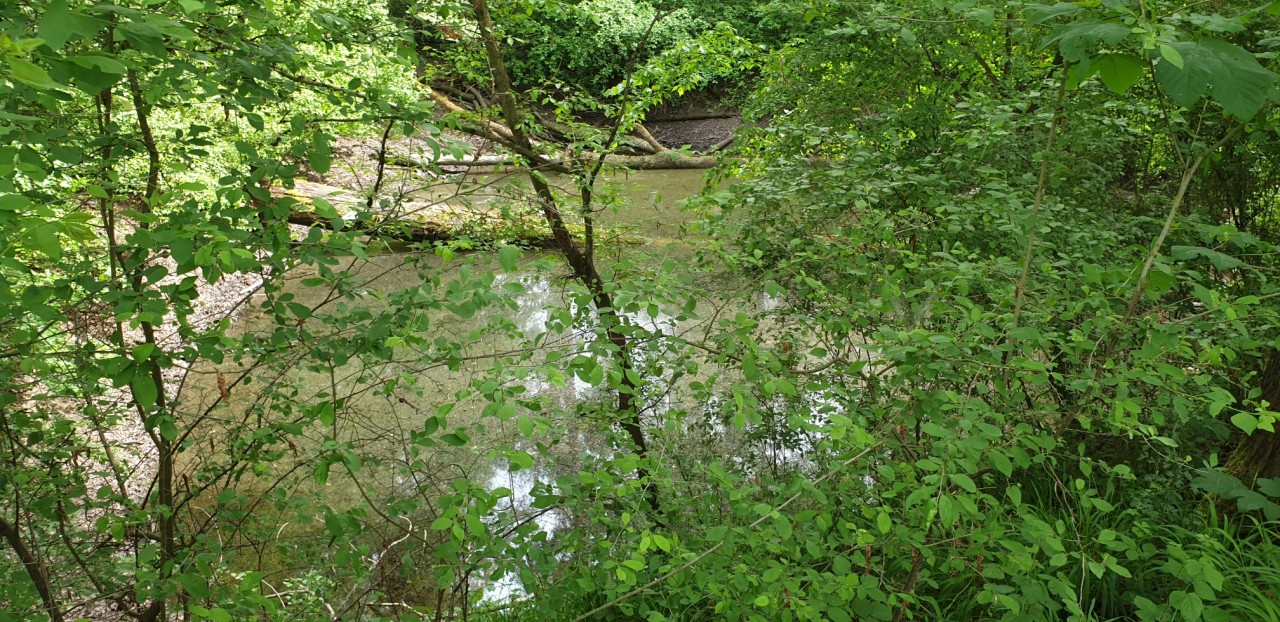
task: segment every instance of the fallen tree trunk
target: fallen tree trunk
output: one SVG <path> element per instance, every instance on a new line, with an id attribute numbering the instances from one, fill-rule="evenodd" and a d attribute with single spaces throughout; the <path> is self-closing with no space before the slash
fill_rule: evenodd
<path id="1" fill-rule="evenodd" d="M 273 197 L 293 199 L 297 203 L 291 206 L 287 221 L 292 224 L 333 229 L 336 224 L 334 214 L 341 219 L 343 230 L 353 230 L 373 237 L 418 242 L 439 242 L 466 236 L 473 239 L 507 240 L 538 247 L 546 246 L 551 242 L 550 231 L 534 213 L 513 216 L 497 208 L 471 207 L 441 202 L 406 201 L 391 209 L 367 209 L 365 200 L 351 190 L 297 179 L 293 188 L 272 187 L 270 191 Z M 318 213 L 314 201 L 323 199 L 333 211 L 328 216 Z"/>
<path id="2" fill-rule="evenodd" d="M 716 165 L 716 157 L 710 155 L 684 156 L 665 152 L 659 154 L 630 156 L 626 155 L 607 155 L 605 161 L 607 165 L 628 168 L 633 170 L 696 169 L 709 169 Z M 425 168 L 432 166 L 449 167 L 475 167 L 496 166 L 519 163 L 517 157 L 504 154 L 471 156 L 462 158 L 442 157 L 433 161 L 425 161 L 406 156 L 396 157 L 396 164 Z M 559 170 L 570 163 L 565 160 L 542 155 L 541 162 L 548 168 Z M 593 160 L 599 155 L 584 154 L 584 159 Z"/>
<path id="3" fill-rule="evenodd" d="M 721 112 L 713 111 L 708 112 L 649 116 L 644 120 L 648 123 L 659 123 L 703 120 L 729 118 L 734 118 L 740 116 L 740 112 L 736 111 L 725 111 Z"/>

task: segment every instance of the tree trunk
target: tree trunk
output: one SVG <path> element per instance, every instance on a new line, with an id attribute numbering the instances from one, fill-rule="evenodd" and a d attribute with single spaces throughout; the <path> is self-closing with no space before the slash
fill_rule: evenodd
<path id="1" fill-rule="evenodd" d="M 52 622 L 63 622 L 64 618 L 55 600 L 54 595 L 48 580 L 48 572 L 46 567 L 39 561 L 22 540 L 17 527 L 8 523 L 4 518 L 0 518 L 0 538 L 6 540 L 26 570 L 29 577 L 35 586 L 45 608 Z"/>
<path id="2" fill-rule="evenodd" d="M 616 308 L 605 282 L 593 261 L 589 226 L 585 249 L 580 247 L 569 233 L 553 192 L 543 176 L 530 172 L 528 178 L 538 197 L 545 219 L 558 248 L 570 266 L 576 278 L 586 286 L 592 295 L 597 314 L 605 328 L 606 337 L 617 347 L 614 358 L 622 373 L 621 385 L 616 392 L 619 424 L 631 441 L 636 455 L 642 459 L 648 456 L 647 442 L 634 399 L 641 394 L 632 356 L 632 344 L 625 334 L 617 329 L 626 323 Z M 493 76 L 496 95 L 506 123 L 512 135 L 512 147 L 527 158 L 533 150 L 531 140 L 522 129 L 522 112 L 517 105 L 496 36 L 486 0 L 472 0 L 474 14 Z M 655 485 L 649 478 L 648 468 L 642 465 L 636 469 L 636 476 L 644 482 L 648 504 L 657 513 L 661 509 Z M 584 189 L 584 206 L 588 205 L 589 189 Z M 530 158 L 529 165 L 539 165 L 538 160 Z"/>
<path id="3" fill-rule="evenodd" d="M 1250 487 L 1259 478 L 1273 478 L 1280 477 L 1280 434 L 1259 429 L 1244 438 L 1232 453 L 1225 465 L 1228 473 Z M 1269 403 L 1272 410 L 1276 410 L 1280 405 L 1280 349 L 1270 354 L 1258 379 L 1258 386 L 1261 390 L 1260 399 Z"/>

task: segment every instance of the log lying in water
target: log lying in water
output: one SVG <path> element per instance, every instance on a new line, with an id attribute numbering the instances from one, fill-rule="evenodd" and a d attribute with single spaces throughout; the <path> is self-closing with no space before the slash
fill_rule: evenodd
<path id="1" fill-rule="evenodd" d="M 682 156 L 669 151 L 657 154 L 632 156 L 616 155 L 608 155 L 605 160 L 607 165 L 639 170 L 692 169 L 708 169 L 714 167 L 718 158 L 714 156 Z M 433 162 L 404 158 L 400 159 L 404 164 L 424 168 L 432 165 L 444 167 L 463 167 L 496 166 L 515 163 L 516 159 L 508 155 L 499 154 L 495 155 L 470 156 L 462 158 L 442 157 Z M 544 162 L 549 165 L 564 165 L 565 161 L 544 156 Z"/>
<path id="2" fill-rule="evenodd" d="M 494 208 L 463 206 L 442 202 L 405 201 L 391 209 L 369 208 L 366 200 L 350 190 L 303 180 L 295 180 L 293 188 L 271 187 L 271 194 L 278 198 L 291 198 L 298 202 L 291 207 L 288 223 L 333 229 L 335 222 L 331 216 L 318 213 L 316 203 L 318 199 L 328 204 L 342 221 L 345 229 L 353 229 L 371 236 L 417 242 L 435 242 L 467 237 L 474 239 L 511 241 L 541 247 L 551 241 L 551 233 L 540 218 L 531 210 L 523 214 L 513 210 L 502 211 Z"/>
<path id="3" fill-rule="evenodd" d="M 517 206 L 504 209 L 485 206 L 467 206 L 444 202 L 404 201 L 389 209 L 369 208 L 367 200 L 351 190 L 303 180 L 295 180 L 293 188 L 271 187 L 273 197 L 295 199 L 288 218 L 289 223 L 331 229 L 336 225 L 333 216 L 318 214 L 316 200 L 323 200 L 343 222 L 343 230 L 355 230 L 372 237 L 417 242 L 435 242 L 453 240 L 465 237 L 478 242 L 511 242 L 533 247 L 548 247 L 554 245 L 554 240 L 544 220 L 532 205 L 522 209 Z M 623 233 L 597 231 L 597 240 L 607 239 L 619 244 L 646 244 L 649 240 Z M 583 235 L 583 226 L 569 223 L 570 233 L 580 239 Z"/>

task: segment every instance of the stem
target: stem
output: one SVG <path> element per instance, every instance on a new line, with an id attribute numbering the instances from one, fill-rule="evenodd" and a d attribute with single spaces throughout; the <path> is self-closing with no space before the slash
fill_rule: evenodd
<path id="1" fill-rule="evenodd" d="M 39 593 L 45 609 L 48 613 L 52 622 L 64 622 L 64 618 L 54 598 L 52 590 L 48 580 L 48 571 L 25 544 L 22 540 L 17 528 L 0 516 L 0 536 L 6 540 L 25 568 L 29 577 Z"/>
<path id="2" fill-rule="evenodd" d="M 605 327 L 606 336 L 617 349 L 615 360 L 621 369 L 622 385 L 616 392 L 620 426 L 630 438 L 637 456 L 643 460 L 648 457 L 647 443 L 634 400 L 639 392 L 629 339 L 617 329 L 623 322 L 589 253 L 579 248 L 568 231 L 553 192 L 543 176 L 531 169 L 528 175 L 556 244 L 573 271 L 576 278 L 589 289 L 598 315 Z M 505 67 L 486 0 L 472 0 L 474 14 L 493 76 L 496 96 L 517 151 L 529 161 L 529 166 L 536 167 L 542 163 L 526 154 L 535 154 L 532 143 L 522 128 L 522 116 L 512 93 L 510 78 Z M 661 511 L 656 489 L 650 480 L 645 486 L 649 505 L 655 511 Z M 636 468 L 637 478 L 647 481 L 649 473 L 646 466 Z"/>
<path id="3" fill-rule="evenodd" d="M 159 537 L 162 553 L 157 562 L 157 568 L 162 570 L 176 555 L 176 520 L 174 502 L 174 467 L 175 451 L 172 442 L 157 431 L 151 437 L 158 451 L 157 494 L 156 500 L 159 507 Z M 150 107 L 146 101 L 135 70 L 130 69 L 127 74 L 128 82 L 141 137 L 148 156 L 148 167 L 145 194 L 138 211 L 149 215 L 154 207 L 160 172 L 160 154 L 148 119 Z M 152 405 L 159 416 L 166 416 L 168 408 L 165 384 L 160 363 L 150 358 L 137 363 L 148 367 L 150 379 L 155 387 L 156 396 Z M 143 615 L 149 619 L 167 619 L 165 599 L 160 597 Z M 141 326 L 145 342 L 154 346 L 153 352 L 161 351 L 152 322 L 142 321 Z M 153 427 L 147 415 L 148 406 L 138 402 L 135 395 L 135 403 L 144 426 L 148 431 Z M 131 284 L 133 294 L 140 295 L 143 290 L 140 271 L 135 271 Z M 147 258 L 144 250 L 140 250 L 134 260 L 139 268 L 145 265 Z M 146 229 L 149 223 L 139 222 L 139 228 Z"/>
<path id="4" fill-rule="evenodd" d="M 1149 274 L 1164 242 L 1171 230 L 1174 220 L 1180 209 L 1195 173 L 1208 155 L 1216 151 L 1230 140 L 1241 130 L 1243 126 L 1238 126 L 1213 145 L 1198 154 L 1189 167 L 1184 171 L 1177 194 L 1171 204 L 1163 227 L 1147 256 L 1139 276 L 1137 285 L 1128 303 L 1125 316 L 1126 320 L 1131 319 L 1146 290 Z"/>
<path id="5" fill-rule="evenodd" d="M 1029 218 L 1029 223 L 1024 250 L 1021 273 L 1016 285 L 1013 318 L 1013 329 L 1018 326 L 1025 299 L 1026 287 L 1034 254 L 1034 249 L 1039 222 L 1039 215 L 1043 205 L 1048 178 L 1050 153 L 1052 152 L 1057 135 L 1057 129 L 1062 119 L 1066 88 L 1068 65 L 1064 63 L 1053 115 L 1041 164 L 1036 192 Z"/>

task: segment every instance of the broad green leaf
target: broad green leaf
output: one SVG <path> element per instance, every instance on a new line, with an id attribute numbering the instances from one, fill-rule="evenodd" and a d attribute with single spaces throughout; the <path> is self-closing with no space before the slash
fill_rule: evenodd
<path id="1" fill-rule="evenodd" d="M 138 371 L 131 384 L 134 397 L 136 402 L 145 408 L 150 408 L 154 406 L 158 396 L 158 390 L 149 372 L 144 368 Z"/>
<path id="2" fill-rule="evenodd" d="M 960 473 L 953 473 L 948 476 L 952 483 L 971 493 L 977 493 L 977 487 L 973 480 L 967 475 Z"/>
<path id="3" fill-rule="evenodd" d="M 1004 454 L 999 451 L 992 451 L 988 457 L 994 468 L 1006 477 L 1011 477 L 1013 468 L 1010 459 Z"/>
<path id="4" fill-rule="evenodd" d="M 313 171 L 322 175 L 328 172 L 331 167 L 331 153 L 327 146 L 324 149 L 318 148 L 309 152 L 308 157 L 308 162 Z"/>
<path id="5" fill-rule="evenodd" d="M 1104 84 L 1115 93 L 1122 95 L 1141 78 L 1147 67 L 1146 63 L 1140 59 L 1126 54 L 1107 54 L 1092 60 L 1093 66 L 1099 75 Z"/>
<path id="6" fill-rule="evenodd" d="M 892 519 L 888 513 L 881 511 L 877 517 L 877 527 L 882 534 L 888 534 L 892 529 Z"/>
<path id="7" fill-rule="evenodd" d="M 1238 412 L 1230 418 L 1233 425 L 1245 432 L 1246 435 L 1252 435 L 1254 431 L 1258 428 L 1258 418 L 1251 414 L 1244 412 Z"/>
<path id="8" fill-rule="evenodd" d="M 1253 117 L 1265 103 L 1275 97 L 1276 75 L 1260 65 L 1252 55 L 1236 45 L 1211 39 L 1203 39 L 1196 42 L 1177 42 L 1168 45 L 1184 60 L 1184 66 L 1180 68 L 1165 59 L 1156 64 L 1156 78 L 1161 87 L 1177 105 L 1186 107 L 1191 105 L 1207 92 L 1227 112 L 1238 119 L 1247 120 Z"/>
<path id="9" fill-rule="evenodd" d="M 56 223 L 43 223 L 28 231 L 32 246 L 52 260 L 56 261 L 62 258 L 62 251 L 61 242 L 58 235 L 58 227 Z"/>
<path id="10" fill-rule="evenodd" d="M 38 25 L 39 34 L 50 48 L 56 51 L 60 49 L 69 41 L 73 39 L 88 39 L 94 37 L 106 25 L 102 20 L 74 13 L 70 11 L 65 0 L 52 0 L 39 20 Z"/>
<path id="11" fill-rule="evenodd" d="M 221 608 L 214 608 L 210 609 L 197 605 L 192 604 L 189 608 L 194 616 L 200 619 L 210 620 L 212 622 L 231 622 L 232 616 L 229 612 Z M 207 584 L 204 591 L 207 593 Z M 184 581 L 184 587 L 188 582 Z"/>
<path id="12" fill-rule="evenodd" d="M 127 68 L 124 64 L 117 60 L 108 56 L 93 54 L 83 54 L 74 56 L 67 59 L 82 67 L 95 69 L 101 72 L 110 74 L 123 75 L 127 74 Z"/>
<path id="13" fill-rule="evenodd" d="M 318 485 L 324 485 L 327 481 L 330 469 L 330 463 L 327 461 L 322 461 L 318 463 L 313 471 L 313 480 Z"/>
<path id="14" fill-rule="evenodd" d="M 1173 47 L 1167 44 L 1160 44 L 1159 48 L 1159 52 L 1162 58 L 1170 63 L 1175 67 L 1181 70 L 1185 67 L 1185 62 L 1181 54 Z"/>
<path id="15" fill-rule="evenodd" d="M 324 199 L 317 198 L 312 201 L 312 206 L 316 214 L 321 217 L 330 220 L 341 218 L 341 215 L 333 205 Z"/>
<path id="16" fill-rule="evenodd" d="M 518 267 L 518 263 L 521 252 L 518 247 L 511 245 L 504 245 L 499 248 L 498 256 L 501 267 L 508 272 L 514 272 Z"/>
<path id="17" fill-rule="evenodd" d="M 1182 246 L 1171 246 L 1170 253 L 1172 258 L 1181 261 L 1186 261 L 1197 258 L 1207 259 L 1217 270 L 1230 270 L 1243 266 L 1244 262 L 1236 258 L 1216 250 L 1202 247 Z"/>
<path id="18" fill-rule="evenodd" d="M 1130 27 L 1117 23 L 1094 20 L 1084 20 L 1077 22 L 1073 22 L 1055 29 L 1054 34 L 1043 43 L 1042 47 L 1047 48 L 1056 45 L 1061 52 L 1064 59 L 1074 64 L 1088 59 L 1091 51 L 1102 45 L 1111 46 L 1117 45 L 1129 37 L 1132 31 Z"/>
<path id="19" fill-rule="evenodd" d="M 1037 24 L 1042 24 L 1055 18 L 1063 16 L 1072 16 L 1077 15 L 1086 10 L 1078 4 L 1062 2 L 1054 5 L 1032 4 L 1027 5 L 1025 13 L 1027 19 L 1030 23 Z"/>
<path id="20" fill-rule="evenodd" d="M 134 359 L 138 361 L 143 361 L 149 358 L 156 349 L 156 345 L 152 343 L 141 343 L 132 348 L 131 353 Z"/>
<path id="21" fill-rule="evenodd" d="M 519 450 L 515 450 L 508 453 L 507 457 L 513 468 L 512 471 L 531 468 L 534 463 L 532 456 L 526 452 Z"/>
<path id="22" fill-rule="evenodd" d="M 59 85 L 53 81 L 44 69 L 28 61 L 17 58 L 10 58 L 6 60 L 10 70 L 10 74 L 13 79 L 37 89 L 44 90 L 57 88 Z"/>

